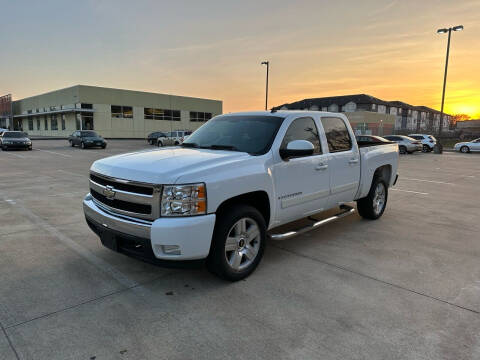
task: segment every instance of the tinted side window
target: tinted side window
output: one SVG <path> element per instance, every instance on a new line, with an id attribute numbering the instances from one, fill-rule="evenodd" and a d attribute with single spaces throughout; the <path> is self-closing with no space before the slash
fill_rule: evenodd
<path id="1" fill-rule="evenodd" d="M 318 134 L 318 130 L 313 119 L 311 118 L 300 118 L 294 120 L 290 125 L 288 129 L 282 142 L 281 148 L 286 148 L 287 144 L 292 141 L 297 140 L 306 140 L 310 142 L 314 145 L 314 155 L 322 153 L 320 142 Z"/>
<path id="2" fill-rule="evenodd" d="M 349 134 L 346 126 L 342 119 L 333 117 L 322 117 L 321 121 L 325 132 L 330 152 L 334 152 L 347 151 L 352 148 L 352 141 Z"/>

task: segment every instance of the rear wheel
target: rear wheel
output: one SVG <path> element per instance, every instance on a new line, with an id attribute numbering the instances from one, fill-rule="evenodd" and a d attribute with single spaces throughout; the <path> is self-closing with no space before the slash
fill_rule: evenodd
<path id="1" fill-rule="evenodd" d="M 426 153 L 431 151 L 430 147 L 428 145 L 424 144 L 422 148 L 422 152 Z"/>
<path id="2" fill-rule="evenodd" d="M 264 251 L 266 235 L 266 229 L 265 220 L 258 210 L 253 207 L 246 205 L 237 205 L 226 209 L 219 214 L 216 223 L 212 240 L 212 245 L 207 262 L 208 269 L 220 277 L 232 281 L 237 281 L 246 277 L 252 273 L 258 265 L 263 255 Z"/>
<path id="3" fill-rule="evenodd" d="M 462 146 L 460 149 L 460 150 L 462 153 L 466 153 L 470 152 L 470 150 L 468 146 Z"/>
<path id="4" fill-rule="evenodd" d="M 86 148 L 84 143 L 82 140 L 81 144 L 81 148 L 84 149 Z"/>
<path id="5" fill-rule="evenodd" d="M 73 146 L 74 148 L 74 144 L 72 140 L 69 141 L 72 148 Z"/>
<path id="6" fill-rule="evenodd" d="M 405 146 L 400 146 L 399 149 L 399 153 L 402 154 L 406 154 L 407 152 L 407 150 Z"/>
<path id="7" fill-rule="evenodd" d="M 381 217 L 385 209 L 387 203 L 388 195 L 388 188 L 385 182 L 382 178 L 376 178 L 373 182 L 370 190 L 367 196 L 357 201 L 357 209 L 360 215 L 364 218 L 373 220 L 377 219 Z"/>
<path id="8" fill-rule="evenodd" d="M 159 140 L 157 143 L 158 148 L 159 147 L 163 147 L 163 142 Z"/>

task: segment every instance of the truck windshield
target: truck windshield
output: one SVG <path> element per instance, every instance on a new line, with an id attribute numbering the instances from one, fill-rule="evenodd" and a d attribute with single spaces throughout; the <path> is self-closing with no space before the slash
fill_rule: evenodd
<path id="1" fill-rule="evenodd" d="M 278 130 L 284 119 L 283 117 L 275 116 L 249 115 L 225 115 L 218 116 L 210 120 L 193 133 L 181 146 L 187 147 L 204 148 L 218 150 L 224 150 L 246 152 L 253 155 L 261 155 L 268 152 L 274 140 Z"/>

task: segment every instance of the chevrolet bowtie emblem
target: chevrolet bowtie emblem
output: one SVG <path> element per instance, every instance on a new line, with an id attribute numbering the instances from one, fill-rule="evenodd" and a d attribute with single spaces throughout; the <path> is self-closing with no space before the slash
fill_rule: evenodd
<path id="1" fill-rule="evenodd" d="M 103 191 L 103 194 L 107 199 L 112 200 L 116 197 L 115 196 L 116 192 L 114 190 L 112 186 L 107 185 Z"/>

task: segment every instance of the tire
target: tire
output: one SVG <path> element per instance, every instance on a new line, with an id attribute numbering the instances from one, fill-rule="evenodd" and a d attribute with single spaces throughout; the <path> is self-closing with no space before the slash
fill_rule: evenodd
<path id="1" fill-rule="evenodd" d="M 233 281 L 237 281 L 246 278 L 255 270 L 264 254 L 266 235 L 266 226 L 264 218 L 256 208 L 246 205 L 239 204 L 231 207 L 226 208 L 217 216 L 217 220 L 215 225 L 210 253 L 207 259 L 207 268 L 216 275 L 226 280 Z M 248 235 L 250 231 L 250 239 Z"/>
<path id="2" fill-rule="evenodd" d="M 80 146 L 82 149 L 86 149 L 84 142 L 82 141 L 80 145 Z"/>
<path id="3" fill-rule="evenodd" d="M 425 153 L 427 153 L 431 151 L 430 147 L 428 145 L 424 144 L 422 148 L 422 152 Z"/>
<path id="4" fill-rule="evenodd" d="M 74 141 L 68 141 L 70 142 L 70 146 L 73 147 L 75 146 L 73 142 Z"/>
<path id="5" fill-rule="evenodd" d="M 163 147 L 163 143 L 160 141 L 157 142 L 157 147 Z"/>
<path id="6" fill-rule="evenodd" d="M 402 154 L 406 154 L 407 152 L 407 150 L 405 146 L 399 146 L 399 153 Z"/>
<path id="7" fill-rule="evenodd" d="M 100 147 L 103 149 L 105 149 L 107 145 L 105 144 Z"/>
<path id="8" fill-rule="evenodd" d="M 177 141 L 175 141 L 174 145 L 177 146 L 181 144 Z"/>
<path id="9" fill-rule="evenodd" d="M 28 151 L 32 151 L 32 147 L 30 147 L 29 146 Z"/>
<path id="10" fill-rule="evenodd" d="M 465 153 L 469 153 L 470 151 L 469 147 L 467 146 L 463 146 L 460 148 L 460 152 Z"/>
<path id="11" fill-rule="evenodd" d="M 377 177 L 373 180 L 371 188 L 367 196 L 361 199 L 357 200 L 357 208 L 359 215 L 366 219 L 375 220 L 381 217 L 386 207 L 387 202 L 388 198 L 388 188 L 385 182 L 382 178 Z M 376 201 L 378 201 L 377 194 L 381 195 L 377 192 L 381 190 L 383 187 L 383 203 L 381 204 Z"/>

